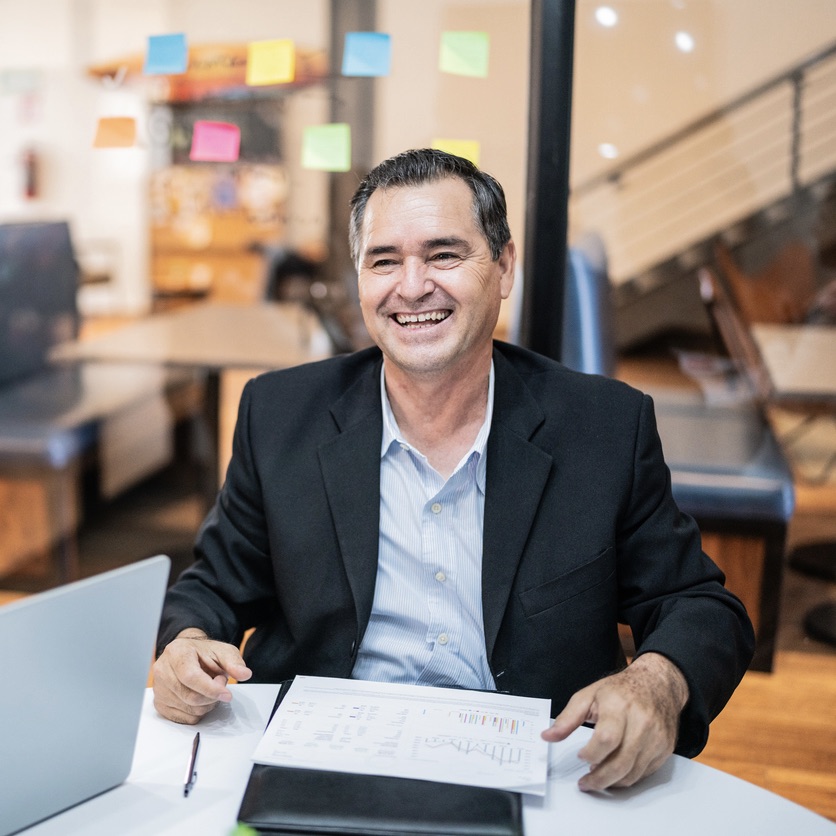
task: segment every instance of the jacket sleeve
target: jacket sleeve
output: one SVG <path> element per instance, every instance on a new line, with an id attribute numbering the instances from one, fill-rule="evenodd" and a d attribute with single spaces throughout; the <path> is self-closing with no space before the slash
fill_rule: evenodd
<path id="1" fill-rule="evenodd" d="M 277 607 L 273 583 L 260 485 L 252 455 L 249 433 L 252 381 L 246 386 L 242 395 L 233 441 L 233 453 L 226 479 L 211 510 L 202 525 L 197 537 L 195 548 L 196 562 L 184 572 L 168 591 L 164 605 L 157 645 L 158 653 L 186 627 L 199 627 L 211 638 L 239 645 L 247 628 L 259 622 L 265 612 Z"/>
<path id="2" fill-rule="evenodd" d="M 679 667 L 688 682 L 690 698 L 681 716 L 676 753 L 690 757 L 699 753 L 707 742 L 709 722 L 719 713 L 746 672 L 754 651 L 754 631 L 743 604 L 724 587 L 724 575 L 702 550 L 699 531 L 694 520 L 679 511 L 672 497 L 669 469 L 665 466 L 651 399 L 645 394 L 636 433 L 633 482 L 622 524 L 618 558 L 620 582 L 620 619 L 631 626 L 638 655 L 652 651 L 664 655 Z"/>

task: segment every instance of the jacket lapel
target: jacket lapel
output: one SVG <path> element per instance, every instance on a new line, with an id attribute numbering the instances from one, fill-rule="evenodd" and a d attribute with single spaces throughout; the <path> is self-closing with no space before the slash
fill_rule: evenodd
<path id="1" fill-rule="evenodd" d="M 380 448 L 382 429 L 379 382 L 380 361 L 370 365 L 353 386 L 332 406 L 331 411 L 340 433 L 334 439 L 319 448 L 319 460 L 335 528 L 358 618 L 358 636 L 362 637 L 371 613 L 376 577 L 379 542 L 379 498 Z"/>
<path id="2" fill-rule="evenodd" d="M 524 382 L 507 359 L 498 351 L 494 351 L 495 387 L 493 420 L 487 447 L 487 470 L 483 542 L 482 595 L 486 650 L 490 659 L 522 553 L 553 463 L 552 457 L 529 440 L 544 420 L 544 414 Z"/>

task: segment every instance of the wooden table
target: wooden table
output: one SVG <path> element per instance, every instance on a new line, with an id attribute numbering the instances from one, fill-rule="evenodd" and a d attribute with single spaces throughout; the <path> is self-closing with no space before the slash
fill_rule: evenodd
<path id="1" fill-rule="evenodd" d="M 204 490 L 207 502 L 213 501 L 222 477 L 219 468 L 220 375 L 224 370 L 235 368 L 282 369 L 331 355 L 331 346 L 328 336 L 313 313 L 295 303 L 264 302 L 252 305 L 241 305 L 206 302 L 149 316 L 96 338 L 61 344 L 51 354 L 51 360 L 101 360 L 198 368 L 206 372 L 206 393 L 204 401 L 204 420 L 209 439 L 206 452 Z"/>

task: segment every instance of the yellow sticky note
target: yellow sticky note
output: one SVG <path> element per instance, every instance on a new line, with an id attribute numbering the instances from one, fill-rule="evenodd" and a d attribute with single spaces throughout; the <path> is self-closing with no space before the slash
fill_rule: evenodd
<path id="1" fill-rule="evenodd" d="M 433 140 L 431 147 L 466 159 L 472 162 L 474 165 L 479 166 L 480 152 L 480 142 L 473 140 L 443 139 L 439 138 Z"/>
<path id="2" fill-rule="evenodd" d="M 489 35 L 484 32 L 458 31 L 443 31 L 441 35 L 441 39 L 439 59 L 439 69 L 443 72 L 459 75 L 475 77 L 484 77 L 488 76 L 489 54 Z"/>
<path id="3" fill-rule="evenodd" d="M 253 42 L 248 45 L 248 55 L 246 75 L 246 84 L 252 86 L 268 85 L 292 82 L 295 77 L 295 46 L 293 41 L 289 39 L 274 40 Z"/>
<path id="4" fill-rule="evenodd" d="M 346 123 L 333 123 L 324 125 L 305 127 L 303 141 L 302 164 L 303 168 L 330 171 L 349 171 L 351 167 L 351 151 L 350 126 Z"/>
<path id="5" fill-rule="evenodd" d="M 93 143 L 93 147 L 100 148 L 130 147 L 136 144 L 136 120 L 131 117 L 105 117 L 98 120 L 96 132 Z"/>

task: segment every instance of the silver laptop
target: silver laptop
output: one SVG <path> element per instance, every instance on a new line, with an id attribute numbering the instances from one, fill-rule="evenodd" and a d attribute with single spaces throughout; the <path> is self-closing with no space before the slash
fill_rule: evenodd
<path id="1" fill-rule="evenodd" d="M 123 783 L 130 769 L 170 566 L 169 557 L 158 556 L 0 606 L 0 836 L 6 836 Z"/>

